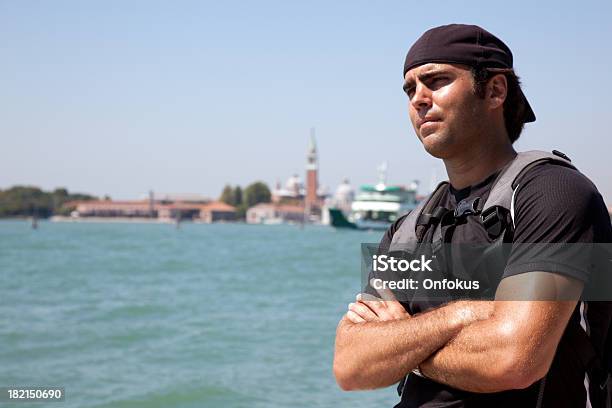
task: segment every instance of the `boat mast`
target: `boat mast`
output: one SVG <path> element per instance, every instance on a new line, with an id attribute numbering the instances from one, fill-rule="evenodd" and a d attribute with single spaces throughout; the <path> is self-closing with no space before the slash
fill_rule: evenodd
<path id="1" fill-rule="evenodd" d="M 385 160 L 382 164 L 377 167 L 378 173 L 378 182 L 376 186 L 377 191 L 378 190 L 382 190 L 386 187 L 387 177 L 387 163 Z"/>

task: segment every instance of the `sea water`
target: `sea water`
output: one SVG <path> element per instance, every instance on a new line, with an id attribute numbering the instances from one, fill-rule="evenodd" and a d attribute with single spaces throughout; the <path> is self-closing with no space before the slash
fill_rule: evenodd
<path id="1" fill-rule="evenodd" d="M 0 221 L 0 387 L 27 386 L 64 387 L 65 401 L 46 404 L 21 402 L 15 406 L 90 407 L 315 407 L 392 406 L 398 399 L 393 387 L 376 391 L 343 393 L 337 386 L 331 372 L 336 325 L 360 287 L 360 243 L 379 241 L 381 232 L 336 231 L 330 227 L 277 225 L 273 226 L 232 224 L 180 224 L 180 228 L 167 224 L 143 223 L 63 223 L 41 222 L 35 231 L 24 221 Z"/>

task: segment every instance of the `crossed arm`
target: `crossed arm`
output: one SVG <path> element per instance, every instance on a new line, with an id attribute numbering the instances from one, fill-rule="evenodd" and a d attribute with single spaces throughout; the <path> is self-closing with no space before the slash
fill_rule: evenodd
<path id="1" fill-rule="evenodd" d="M 394 384 L 418 365 L 424 375 L 436 381 L 461 389 L 474 392 L 490 392 L 527 387 L 544 376 L 550 366 L 558 343 L 576 304 L 575 300 L 553 300 L 558 299 L 577 299 L 582 291 L 582 283 L 574 279 L 550 273 L 534 272 L 507 278 L 501 282 L 494 302 L 455 302 L 417 316 L 409 316 L 397 301 L 359 301 L 350 305 L 337 330 L 334 363 L 334 373 L 341 388 L 346 390 L 378 388 Z M 515 300 L 518 292 L 531 299 L 554 299 L 550 300 Z"/>

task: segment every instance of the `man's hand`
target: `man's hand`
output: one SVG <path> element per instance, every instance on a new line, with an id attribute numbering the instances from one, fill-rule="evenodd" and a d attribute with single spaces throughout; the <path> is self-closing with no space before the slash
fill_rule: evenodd
<path id="1" fill-rule="evenodd" d="M 348 311 L 346 316 L 352 323 L 378 322 L 405 319 L 411 316 L 405 309 L 394 297 L 384 296 L 384 299 L 391 299 L 387 300 L 378 299 L 372 296 L 361 294 L 356 295 L 356 302 L 348 304 Z M 388 293 L 393 296 L 391 292 Z"/>
<path id="2" fill-rule="evenodd" d="M 455 302 L 426 312 L 419 315 L 411 316 L 405 311 L 399 302 L 384 300 L 385 304 L 371 303 L 372 309 L 366 305 L 369 300 L 355 302 L 358 306 L 363 305 L 368 310 L 358 307 L 364 317 L 351 310 L 342 319 L 337 327 L 334 360 L 334 374 L 340 387 L 345 390 L 370 389 L 386 387 L 398 382 L 409 372 L 443 346 L 463 328 L 478 319 L 478 313 L 473 312 L 471 302 Z M 355 313 L 361 323 L 355 323 L 347 318 Z"/>

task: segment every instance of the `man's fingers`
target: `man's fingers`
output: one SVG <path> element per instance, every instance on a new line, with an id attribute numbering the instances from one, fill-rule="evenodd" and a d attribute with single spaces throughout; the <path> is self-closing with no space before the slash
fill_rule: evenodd
<path id="1" fill-rule="evenodd" d="M 348 319 L 349 320 L 353 323 L 362 323 L 366 322 L 366 321 L 353 311 L 349 310 L 346 315 Z"/>
<path id="2" fill-rule="evenodd" d="M 356 303 L 350 303 L 348 308 L 350 312 L 351 311 L 355 313 L 367 321 L 378 320 L 378 316 L 373 310 L 360 302 Z"/>
<path id="3" fill-rule="evenodd" d="M 373 295 L 366 293 L 360 293 L 356 295 L 356 300 L 359 301 L 380 301 L 381 299 Z"/>
<path id="4" fill-rule="evenodd" d="M 393 320 L 394 318 L 392 314 L 391 315 L 385 301 L 378 300 L 371 301 L 367 300 L 361 300 L 356 304 L 361 304 L 373 311 L 377 315 L 380 320 L 384 321 Z"/>
<path id="5" fill-rule="evenodd" d="M 378 320 L 386 321 L 406 318 L 411 316 L 397 300 L 383 300 L 372 295 L 359 293 L 356 297 L 357 302 L 356 305 L 362 305 L 373 312 L 377 316 Z M 359 311 L 354 310 L 367 320 L 370 320 Z M 389 294 L 395 299 L 392 293 Z M 359 310 L 364 310 L 360 308 Z"/>

